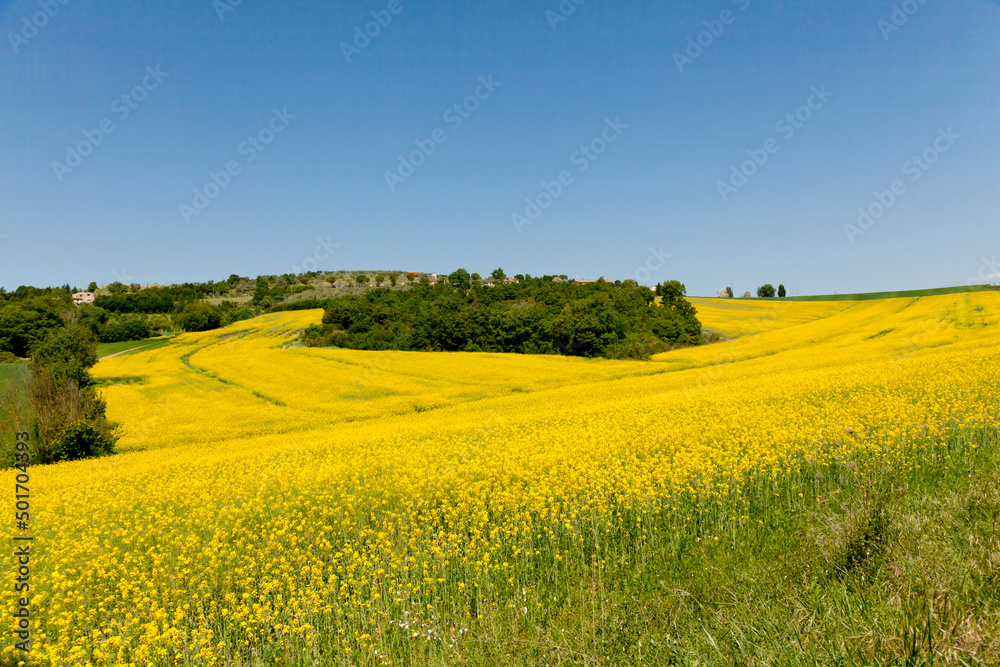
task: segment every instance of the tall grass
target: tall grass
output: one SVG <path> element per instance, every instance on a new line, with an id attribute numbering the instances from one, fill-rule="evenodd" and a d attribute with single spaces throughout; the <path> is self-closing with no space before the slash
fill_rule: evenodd
<path id="1" fill-rule="evenodd" d="M 806 460 L 790 462 L 788 475 L 730 480 L 731 494 L 686 495 L 660 507 L 643 506 L 622 498 L 603 519 L 585 511 L 568 525 L 542 527 L 528 549 L 502 551 L 499 556 L 513 567 L 485 574 L 461 571 L 416 572 L 413 580 L 423 591 L 383 590 L 365 607 L 346 616 L 322 615 L 312 620 L 322 640 L 280 650 L 265 642 L 246 646 L 248 664 L 537 665 L 855 665 L 998 664 L 1000 638 L 1000 437 L 993 431 L 957 432 L 944 441 L 907 443 L 906 459 L 871 455 L 822 463 Z"/>

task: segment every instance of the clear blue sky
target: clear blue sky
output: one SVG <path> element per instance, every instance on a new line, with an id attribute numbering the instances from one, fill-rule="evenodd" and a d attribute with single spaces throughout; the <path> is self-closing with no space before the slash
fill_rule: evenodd
<path id="1" fill-rule="evenodd" d="M 739 293 L 769 281 L 803 294 L 955 285 L 1000 271 L 991 261 L 1000 257 L 1000 3 L 990 0 L 910 0 L 912 15 L 892 17 L 895 0 L 818 3 L 755 0 L 657 3 L 584 1 L 564 18 L 557 2 L 276 2 L 211 0 L 130 3 L 90 0 L 0 0 L 0 286 L 108 283 L 119 277 L 145 284 L 291 272 L 296 268 L 449 271 L 458 269 L 621 279 L 636 275 L 648 284 L 680 278 L 693 294 L 713 294 L 731 282 Z M 568 185 L 529 226 L 513 222 L 563 171 Z M 435 150 L 402 183 L 385 175 L 399 170 L 399 159 L 430 138 Z M 198 215 L 181 213 L 229 162 L 237 175 L 216 176 L 226 184 Z M 751 156 L 768 159 L 741 187 L 720 194 L 719 183 Z M 859 234 L 849 233 L 861 207 L 880 212 L 875 192 L 890 193 L 895 180 L 899 196 Z M 678 67 L 675 56 L 707 29 L 700 54 Z M 387 25 L 367 25 L 377 36 L 344 53 L 374 13 Z M 796 111 L 809 120 L 780 126 L 777 122 Z M 936 162 L 915 167 L 910 158 L 927 152 Z M 461 114 L 448 110 L 478 92 Z M 90 149 L 102 125 L 114 129 Z M 82 143 L 87 156 L 66 156 Z M 833 96 L 811 98 L 813 86 Z"/>

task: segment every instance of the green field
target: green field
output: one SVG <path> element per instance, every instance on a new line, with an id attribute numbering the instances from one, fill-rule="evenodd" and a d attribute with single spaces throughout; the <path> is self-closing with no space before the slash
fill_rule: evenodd
<path id="1" fill-rule="evenodd" d="M 28 371 L 26 363 L 14 363 L 12 364 L 0 364 L 0 385 L 4 385 L 13 379 L 27 377 Z"/>
<path id="2" fill-rule="evenodd" d="M 171 335 L 162 337 L 140 341 L 131 341 L 116 343 L 102 343 L 97 345 L 97 351 L 98 357 L 102 359 L 114 355 L 133 352 L 151 350 L 166 346 L 172 339 Z"/>

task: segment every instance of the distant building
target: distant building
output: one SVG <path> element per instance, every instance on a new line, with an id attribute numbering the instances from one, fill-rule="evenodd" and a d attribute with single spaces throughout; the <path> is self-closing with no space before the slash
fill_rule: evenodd
<path id="1" fill-rule="evenodd" d="M 575 285 L 579 285 L 596 284 L 599 280 L 587 280 L 575 279 L 571 284 Z"/>
<path id="2" fill-rule="evenodd" d="M 513 276 L 505 277 L 504 284 L 519 284 L 519 282 L 516 277 Z"/>
<path id="3" fill-rule="evenodd" d="M 82 305 L 93 304 L 95 300 L 95 294 L 92 292 L 81 292 L 72 294 L 72 299 L 77 306 Z"/>

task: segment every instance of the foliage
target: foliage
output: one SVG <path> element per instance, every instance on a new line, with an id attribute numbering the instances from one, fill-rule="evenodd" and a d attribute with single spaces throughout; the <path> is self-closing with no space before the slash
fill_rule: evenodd
<path id="1" fill-rule="evenodd" d="M 471 277 L 469 272 L 464 269 L 459 269 L 448 276 L 449 284 L 454 288 L 464 292 L 471 288 Z"/>
<path id="2" fill-rule="evenodd" d="M 32 349 L 54 331 L 63 326 L 60 314 L 63 310 L 48 300 L 38 298 L 3 305 L 0 301 L 0 351 L 6 351 L 17 357 L 24 358 L 29 356 Z"/>
<path id="3" fill-rule="evenodd" d="M 202 332 L 220 328 L 223 318 L 221 309 L 204 303 L 193 303 L 187 305 L 175 319 L 175 323 L 182 329 L 189 332 Z"/>
<path id="4" fill-rule="evenodd" d="M 779 284 L 779 286 L 777 292 L 777 296 L 780 298 L 784 298 L 788 295 L 787 294 L 785 287 L 783 284 Z"/>
<path id="5" fill-rule="evenodd" d="M 765 284 L 757 289 L 757 296 L 761 298 L 772 298 L 776 296 L 776 291 L 772 284 Z"/>
<path id="6" fill-rule="evenodd" d="M 111 323 L 99 334 L 99 341 L 103 343 L 110 343 L 145 340 L 153 337 L 153 331 L 147 317 L 127 316 Z"/>
<path id="7" fill-rule="evenodd" d="M 684 297 L 684 286 L 676 282 L 663 287 L 665 298 L 662 307 L 651 306 L 654 294 L 632 282 L 619 285 L 604 283 L 579 287 L 542 278 L 491 288 L 470 284 L 468 273 L 460 271 L 451 276 L 450 285 L 420 286 L 404 293 L 377 289 L 362 296 L 347 296 L 330 300 L 321 327 L 312 327 L 303 335 L 307 345 L 367 349 L 515 352 L 525 354 L 555 354 L 590 357 L 641 358 L 679 344 L 700 344 L 701 328 L 694 309 Z"/>
<path id="8" fill-rule="evenodd" d="M 732 287 L 730 286 L 731 287 L 726 287 L 726 292 L 728 297 L 730 298 L 734 298 L 734 293 Z"/>
<path id="9" fill-rule="evenodd" d="M 50 370 L 57 381 L 64 382 L 72 382 L 83 388 L 91 383 L 89 369 L 97 363 L 96 347 L 97 341 L 90 330 L 79 324 L 74 324 L 53 332 L 44 341 L 33 349 L 31 364 L 33 371 L 37 373 L 44 369 Z"/>

